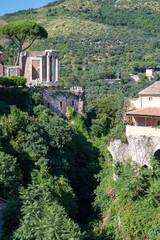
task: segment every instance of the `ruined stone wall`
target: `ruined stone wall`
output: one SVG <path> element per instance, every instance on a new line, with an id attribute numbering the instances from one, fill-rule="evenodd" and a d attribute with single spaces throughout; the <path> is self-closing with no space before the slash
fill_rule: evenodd
<path id="1" fill-rule="evenodd" d="M 54 89 L 50 88 L 42 89 L 31 88 L 30 92 L 31 96 L 34 92 L 37 92 L 41 94 L 43 99 L 43 103 L 45 107 L 49 109 L 50 111 L 55 113 L 60 116 L 64 116 L 67 111 L 67 108 L 70 106 L 74 108 L 77 111 L 81 113 L 84 113 L 84 96 L 83 91 L 75 91 L 67 89 L 60 88 L 58 89 Z"/>
<path id="2" fill-rule="evenodd" d="M 134 162 L 141 166 L 145 165 L 149 166 L 150 157 L 155 154 L 156 151 L 160 149 L 160 137 L 156 137 L 138 136 L 130 136 L 128 137 L 127 138 L 127 143 L 123 143 L 120 139 L 117 139 L 111 142 L 108 148 L 114 160 L 122 162 L 128 159 L 129 159 Z"/>
<path id="3" fill-rule="evenodd" d="M 44 51 L 27 51 L 26 53 L 26 57 L 32 57 L 39 56 L 43 56 L 44 55 Z"/>
<path id="4" fill-rule="evenodd" d="M 47 81 L 47 77 L 46 79 L 47 73 L 47 60 L 46 56 L 43 56 L 42 67 L 43 68 L 42 77 L 43 81 Z"/>
<path id="5" fill-rule="evenodd" d="M 32 63 L 32 79 L 34 80 L 39 79 L 40 73 L 40 60 L 33 60 Z"/>
<path id="6" fill-rule="evenodd" d="M 29 84 L 30 80 L 30 58 L 29 58 L 26 56 L 22 56 L 22 61 L 23 69 L 22 67 L 23 71 L 23 76 L 27 78 L 27 86 Z"/>
<path id="7" fill-rule="evenodd" d="M 21 70 L 19 66 L 10 66 L 4 65 L 6 66 L 2 66 L 2 76 L 9 76 L 7 77 L 14 76 L 21 76 L 22 75 Z"/>

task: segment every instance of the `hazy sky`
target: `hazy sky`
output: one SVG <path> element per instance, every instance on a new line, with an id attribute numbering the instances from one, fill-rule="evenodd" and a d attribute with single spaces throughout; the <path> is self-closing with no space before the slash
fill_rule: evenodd
<path id="1" fill-rule="evenodd" d="M 0 8 L 0 16 L 7 13 L 12 13 L 16 11 L 23 10 L 25 9 L 26 10 L 30 8 L 38 8 L 43 6 L 49 3 L 55 1 L 53 0 L 0 0 L 1 1 Z"/>

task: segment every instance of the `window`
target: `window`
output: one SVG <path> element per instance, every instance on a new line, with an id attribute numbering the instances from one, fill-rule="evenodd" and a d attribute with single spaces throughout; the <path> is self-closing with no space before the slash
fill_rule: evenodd
<path id="1" fill-rule="evenodd" d="M 72 107 L 74 107 L 74 101 L 72 101 Z"/>
<path id="2" fill-rule="evenodd" d="M 160 121 L 159 122 L 158 120 L 157 125 L 160 126 Z"/>
<path id="3" fill-rule="evenodd" d="M 152 101 L 153 98 L 150 96 L 146 99 L 149 101 Z"/>
<path id="4" fill-rule="evenodd" d="M 62 102 L 60 102 L 60 109 L 62 109 Z"/>
<path id="5" fill-rule="evenodd" d="M 50 108 L 50 103 L 47 103 L 47 107 Z"/>

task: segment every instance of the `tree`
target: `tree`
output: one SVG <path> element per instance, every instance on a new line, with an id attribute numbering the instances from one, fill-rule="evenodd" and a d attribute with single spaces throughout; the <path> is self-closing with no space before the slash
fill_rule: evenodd
<path id="1" fill-rule="evenodd" d="M 24 51 L 30 47 L 36 39 L 48 38 L 48 34 L 46 30 L 41 26 L 33 21 L 24 20 L 22 21 L 17 21 L 11 22 L 0 27 L 0 33 L 1 37 L 3 37 L 12 40 L 13 42 L 17 47 L 19 49 L 18 52 L 16 63 L 17 66 L 19 63 L 20 52 Z M 29 40 L 29 42 L 23 49 L 23 44 L 27 41 L 25 40 Z"/>
<path id="2" fill-rule="evenodd" d="M 12 195 L 17 194 L 18 189 L 21 184 L 22 180 L 22 173 L 20 169 L 19 165 L 17 162 L 17 158 L 14 157 L 8 154 L 1 151 L 0 152 L 0 187 L 1 197 L 3 197 L 7 198 Z"/>
<path id="3" fill-rule="evenodd" d="M 20 221 L 20 227 L 15 231 L 14 235 L 14 239 L 19 239 L 24 240 L 26 239 L 31 240 L 35 239 L 44 240 L 53 239 L 57 240 L 61 239 L 66 240 L 70 239 L 78 240 L 82 239 L 82 235 L 79 227 L 74 221 L 69 218 L 64 208 L 58 201 L 58 199 L 64 196 L 63 191 L 66 191 L 63 185 L 65 181 L 58 181 L 50 175 L 48 170 L 46 166 L 41 166 L 40 171 L 36 170 L 32 171 L 32 184 L 29 184 L 27 189 L 21 188 L 20 192 L 22 201 L 22 207 L 21 209 L 22 213 L 22 217 Z M 68 185 L 66 187 L 68 192 L 69 190 Z"/>

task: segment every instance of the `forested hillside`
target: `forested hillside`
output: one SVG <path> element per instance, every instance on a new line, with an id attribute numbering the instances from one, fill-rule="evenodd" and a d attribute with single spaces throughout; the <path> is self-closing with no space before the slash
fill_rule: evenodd
<path id="1" fill-rule="evenodd" d="M 37 42 L 33 45 L 32 50 L 43 50 L 52 48 L 60 51 L 60 76 L 63 81 L 68 84 L 76 83 L 82 85 L 85 78 L 90 79 L 96 72 L 98 79 L 115 78 L 120 74 L 125 73 L 132 73 L 143 72 L 146 67 L 159 67 L 160 38 L 159 29 L 160 22 L 159 5 L 159 1 L 138 1 L 134 0 L 130 1 L 100 0 L 88 1 L 90 0 L 81 0 L 73 1 L 67 0 L 55 1 L 39 9 L 33 9 L 21 11 L 11 14 L 6 14 L 0 18 L 0 23 L 3 24 L 6 22 L 22 19 L 30 19 L 39 23 L 49 31 L 49 37 L 46 41 Z M 4 53 L 3 58 L 3 63 L 14 63 L 15 53 L 14 48 L 10 42 L 7 46 L 1 42 L 1 49 Z"/>
<path id="2" fill-rule="evenodd" d="M 60 84 L 68 86 L 79 85 L 83 87 L 85 95 L 85 114 L 80 114 L 69 108 L 66 116 L 62 119 L 50 112 L 42 105 L 41 97 L 37 93 L 30 99 L 28 87 L 0 87 L 0 198 L 4 198 L 8 202 L 4 213 L 3 240 L 17 239 L 22 240 L 60 240 L 81 240 L 160 240 L 160 223 L 159 219 L 160 201 L 160 164 L 151 156 L 150 169 L 130 164 L 129 160 L 122 163 L 115 163 L 108 152 L 107 147 L 110 141 L 117 138 L 126 143 L 124 114 L 128 103 L 126 97 L 137 97 L 139 91 L 160 78 L 157 72 L 152 79 L 148 80 L 144 73 L 146 67 L 154 67 L 158 72 L 160 65 L 160 1 L 128 0 L 58 0 L 50 3 L 42 8 L 25 10 L 5 15 L 0 17 L 0 24 L 4 24 L 15 20 L 30 19 L 35 21 L 47 29 L 49 35 L 48 39 L 35 42 L 29 50 L 38 50 L 55 49 L 60 51 Z M 9 41 L 0 39 L 0 49 L 3 53 L 2 64 L 14 64 L 16 57 L 15 46 Z M 130 73 L 136 73 L 141 78 L 139 82 L 130 81 Z M 108 83 L 106 79 L 113 79 L 121 77 L 120 82 Z M 9 107 L 16 104 L 17 109 Z M 118 180 L 113 181 L 115 173 Z"/>

